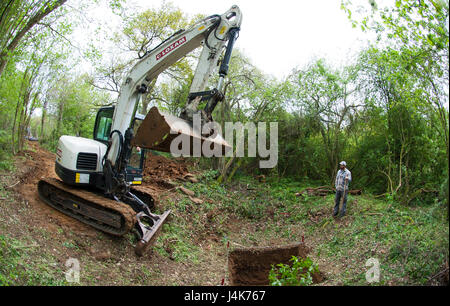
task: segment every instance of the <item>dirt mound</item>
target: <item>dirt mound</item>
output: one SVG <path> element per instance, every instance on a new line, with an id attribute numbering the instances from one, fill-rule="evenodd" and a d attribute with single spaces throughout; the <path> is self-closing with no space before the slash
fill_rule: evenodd
<path id="1" fill-rule="evenodd" d="M 148 152 L 146 156 L 144 169 L 143 176 L 144 183 L 149 184 L 155 184 L 160 187 L 168 189 L 174 187 L 171 183 L 178 179 L 182 179 L 189 173 L 186 162 L 183 158 L 179 158 L 175 159 L 167 158 L 161 155 L 152 154 L 151 152 Z"/>
<path id="2" fill-rule="evenodd" d="M 281 263 L 290 265 L 292 256 L 306 258 L 309 251 L 303 242 L 289 245 L 269 247 L 260 247 L 235 249 L 229 253 L 228 266 L 230 278 L 230 284 L 233 286 L 252 286 L 269 285 L 268 276 L 272 266 Z M 320 272 L 312 275 L 314 283 L 322 282 L 323 278 Z"/>
<path id="3" fill-rule="evenodd" d="M 28 184 L 36 182 L 43 176 L 48 176 L 55 177 L 54 166 L 56 155 L 44 149 L 40 148 L 38 144 L 34 142 L 29 142 L 28 145 L 29 149 L 21 151 L 16 155 L 21 156 L 26 158 L 24 162 L 19 166 L 20 174 L 19 178 L 21 183 Z M 51 164 L 53 164 L 51 167 L 47 167 Z"/>

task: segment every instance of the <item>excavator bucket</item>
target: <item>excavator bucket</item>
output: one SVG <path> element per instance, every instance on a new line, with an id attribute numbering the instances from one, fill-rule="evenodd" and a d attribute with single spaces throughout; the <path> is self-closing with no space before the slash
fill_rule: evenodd
<path id="1" fill-rule="evenodd" d="M 223 138 L 220 134 L 214 135 L 207 137 L 203 136 L 200 132 L 193 128 L 192 124 L 187 121 L 166 113 L 162 112 L 156 107 L 152 107 L 139 127 L 133 140 L 132 144 L 139 147 L 158 151 L 174 153 L 171 147 L 186 156 L 204 156 L 202 148 L 209 146 L 211 151 L 224 155 L 231 147 Z M 174 146 L 172 143 L 178 137 Z"/>

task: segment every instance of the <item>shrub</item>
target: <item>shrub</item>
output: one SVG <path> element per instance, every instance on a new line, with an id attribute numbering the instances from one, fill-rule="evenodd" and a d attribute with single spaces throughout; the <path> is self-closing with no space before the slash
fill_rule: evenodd
<path id="1" fill-rule="evenodd" d="M 280 263 L 275 266 L 273 264 L 269 274 L 269 279 L 270 285 L 275 286 L 305 286 L 313 284 L 312 274 L 318 272 L 318 266 L 313 263 L 311 259 L 307 257 L 306 259 L 298 258 L 296 256 L 292 256 L 291 260 L 293 264 L 291 266 L 284 264 Z"/>

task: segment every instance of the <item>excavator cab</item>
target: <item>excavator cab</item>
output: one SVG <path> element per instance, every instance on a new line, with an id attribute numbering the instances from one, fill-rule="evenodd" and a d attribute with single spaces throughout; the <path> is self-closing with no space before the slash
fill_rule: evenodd
<path id="1" fill-rule="evenodd" d="M 93 133 L 93 139 L 102 143 L 108 145 L 109 136 L 111 132 L 112 120 L 115 107 L 111 106 L 109 107 L 101 107 L 97 113 Z M 137 146 L 132 148 L 130 160 L 127 166 L 127 176 L 126 180 L 133 185 L 140 185 L 142 182 L 142 177 L 145 159 L 145 149 Z M 135 133 L 140 127 L 145 116 L 138 114 L 137 113 L 132 121 L 131 126 Z"/>
<path id="2" fill-rule="evenodd" d="M 108 145 L 108 141 L 111 130 L 113 114 L 114 114 L 114 107 L 101 107 L 97 113 L 94 128 L 93 135 L 93 139 L 100 142 L 105 143 L 103 144 Z"/>

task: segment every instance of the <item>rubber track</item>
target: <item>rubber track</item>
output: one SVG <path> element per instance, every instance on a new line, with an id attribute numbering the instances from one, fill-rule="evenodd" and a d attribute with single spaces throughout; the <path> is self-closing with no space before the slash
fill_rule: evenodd
<path id="1" fill-rule="evenodd" d="M 39 195 L 42 200 L 52 207 L 59 211 L 95 228 L 110 234 L 121 236 L 129 232 L 133 227 L 136 221 L 134 210 L 129 205 L 106 198 L 92 192 L 81 189 L 68 186 L 59 180 L 54 178 L 44 178 L 39 181 L 38 185 Z M 83 199 L 85 201 L 90 202 L 92 207 L 100 208 L 103 207 L 107 212 L 112 210 L 122 217 L 122 225 L 120 229 L 117 229 L 111 226 L 99 223 L 91 219 L 86 219 L 81 215 L 73 213 L 69 210 L 62 208 L 58 205 L 54 205 L 51 200 L 45 197 L 41 191 L 41 189 L 44 184 L 48 184 L 61 191 L 67 194 L 69 198 L 73 198 L 73 196 Z"/>

